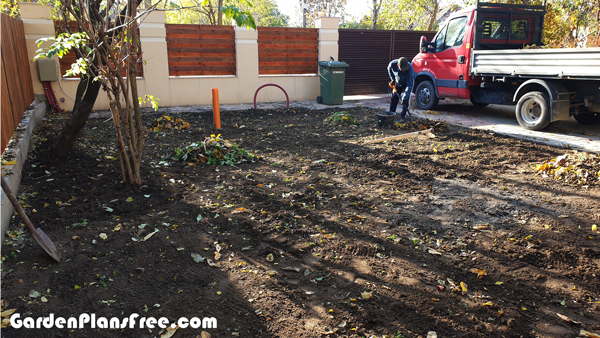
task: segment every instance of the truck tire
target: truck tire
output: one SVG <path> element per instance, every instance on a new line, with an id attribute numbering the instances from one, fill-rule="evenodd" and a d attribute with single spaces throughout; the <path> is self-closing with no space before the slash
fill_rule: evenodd
<path id="1" fill-rule="evenodd" d="M 433 108 L 438 104 L 439 100 L 436 94 L 435 89 L 432 82 L 428 80 L 421 82 L 417 87 L 416 92 L 416 102 L 419 109 L 425 110 L 429 110 Z"/>
<path id="2" fill-rule="evenodd" d="M 580 124 L 587 125 L 594 125 L 600 122 L 600 113 L 583 113 L 579 114 L 574 116 L 574 117 Z"/>
<path id="3" fill-rule="evenodd" d="M 516 117 L 519 124 L 523 127 L 530 130 L 542 130 L 550 125 L 551 115 L 549 100 L 547 94 L 536 91 L 532 91 L 522 96 L 519 100 L 516 107 Z"/>

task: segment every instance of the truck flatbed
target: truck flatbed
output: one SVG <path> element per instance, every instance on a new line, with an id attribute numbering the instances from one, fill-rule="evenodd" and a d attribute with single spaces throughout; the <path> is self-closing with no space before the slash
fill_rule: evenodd
<path id="1" fill-rule="evenodd" d="M 504 76 L 526 78 L 539 78 L 585 80 L 600 80 L 600 48 L 555 48 L 553 49 L 527 49 L 493 50 L 472 50 L 472 56 L 471 75 L 478 76 Z"/>

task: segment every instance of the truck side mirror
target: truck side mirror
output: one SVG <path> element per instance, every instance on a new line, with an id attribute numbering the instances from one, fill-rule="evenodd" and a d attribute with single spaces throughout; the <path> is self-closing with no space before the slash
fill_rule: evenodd
<path id="1" fill-rule="evenodd" d="M 429 45 L 426 36 L 421 36 L 420 41 L 420 51 L 424 53 L 428 53 L 429 51 Z"/>

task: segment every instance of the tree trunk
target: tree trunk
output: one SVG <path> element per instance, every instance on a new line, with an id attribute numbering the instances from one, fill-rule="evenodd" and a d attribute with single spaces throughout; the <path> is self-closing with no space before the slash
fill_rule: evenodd
<path id="1" fill-rule="evenodd" d="M 218 25 L 222 25 L 223 23 L 222 21 L 223 17 L 223 11 L 222 13 L 221 8 L 223 5 L 223 0 L 218 0 L 217 12 L 218 14 Z"/>
<path id="2" fill-rule="evenodd" d="M 381 0 L 378 6 L 377 4 L 377 0 L 373 0 L 373 29 L 377 29 L 377 18 L 379 15 L 379 10 L 381 7 L 381 2 L 382 2 Z"/>
<path id="3" fill-rule="evenodd" d="M 439 7 L 438 0 L 434 0 L 434 5 L 433 10 L 431 14 L 430 20 L 427 31 L 432 31 L 435 23 L 438 11 L 438 5 Z"/>
<path id="4" fill-rule="evenodd" d="M 50 152 L 50 160 L 55 162 L 65 160 L 73 147 L 80 130 L 84 127 L 96 101 L 101 86 L 100 81 L 93 81 L 94 75 L 87 77 L 82 77 L 78 85 L 75 102 L 72 115 L 68 122 L 66 122 L 58 137 L 55 141 Z"/>

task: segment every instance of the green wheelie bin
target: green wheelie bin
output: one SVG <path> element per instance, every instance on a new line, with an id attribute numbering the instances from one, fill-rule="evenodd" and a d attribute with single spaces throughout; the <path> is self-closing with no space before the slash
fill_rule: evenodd
<path id="1" fill-rule="evenodd" d="M 343 104 L 345 74 L 345 70 L 350 66 L 347 63 L 338 61 L 320 61 L 318 62 L 320 77 L 320 91 L 321 95 L 317 97 L 317 102 L 329 105 L 339 105 Z"/>

